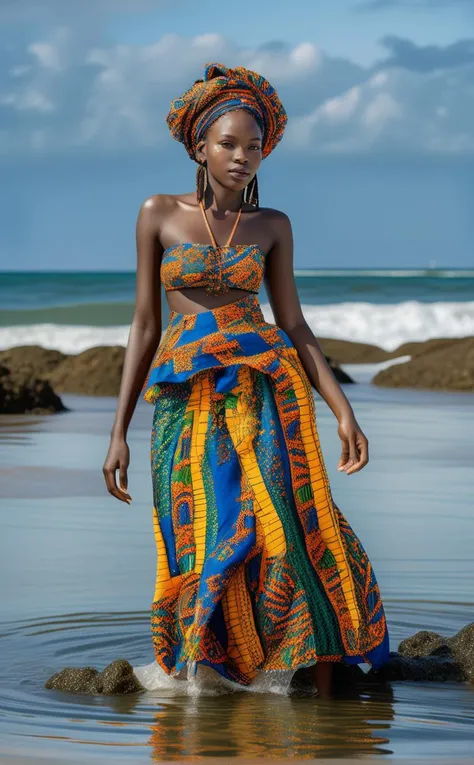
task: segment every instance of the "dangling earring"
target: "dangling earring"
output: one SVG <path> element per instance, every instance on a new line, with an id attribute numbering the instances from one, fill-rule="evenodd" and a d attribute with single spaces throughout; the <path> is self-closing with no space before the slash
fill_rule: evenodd
<path id="1" fill-rule="evenodd" d="M 205 163 L 203 164 L 199 164 L 197 169 L 196 176 L 196 188 L 198 203 L 204 200 L 208 180 L 207 175 L 207 168 Z"/>
<path id="2" fill-rule="evenodd" d="M 252 180 L 245 189 L 244 200 L 257 208 L 259 207 L 259 196 L 257 175 L 256 174 Z"/>

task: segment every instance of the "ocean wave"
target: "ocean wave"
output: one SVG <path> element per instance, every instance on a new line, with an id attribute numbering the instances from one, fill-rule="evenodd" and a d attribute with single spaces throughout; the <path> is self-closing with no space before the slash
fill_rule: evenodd
<path id="1" fill-rule="evenodd" d="M 129 325 L 123 326 L 102 327 L 52 324 L 36 324 L 34 325 L 16 326 L 0 328 L 0 348 L 5 349 L 22 345 L 37 345 L 50 349 L 55 349 L 68 354 L 74 354 L 79 353 L 91 347 L 102 345 L 119 345 L 126 346 L 129 332 Z"/>
<path id="2" fill-rule="evenodd" d="M 425 303 L 408 301 L 396 304 L 348 303 L 319 306 L 302 303 L 303 315 L 316 336 L 355 341 L 377 345 L 390 352 L 407 341 L 423 341 L 432 338 L 474 336 L 474 302 L 453 303 L 449 302 Z M 129 325 L 104 326 L 72 325 L 48 323 L 39 323 L 30 325 L 4 327 L 0 329 L 0 348 L 5 349 L 19 345 L 38 345 L 68 353 L 77 353 L 96 345 L 127 345 Z M 269 303 L 262 303 L 262 310 L 267 321 L 273 322 L 274 318 Z"/>
<path id="3" fill-rule="evenodd" d="M 356 277 L 359 278 L 407 278 L 455 279 L 474 279 L 474 269 L 361 269 L 325 269 L 295 268 L 294 271 L 296 277 L 330 277 L 343 279 Z"/>
<path id="4" fill-rule="evenodd" d="M 302 305 L 304 316 L 316 336 L 348 340 L 376 345 L 391 352 L 405 342 L 425 340 L 442 337 L 461 337 L 474 335 L 474 302 L 454 303 L 450 302 L 422 303 L 415 301 L 407 301 L 396 304 L 344 303 L 322 306 Z M 265 316 L 271 315 L 270 306 L 262 306 Z"/>

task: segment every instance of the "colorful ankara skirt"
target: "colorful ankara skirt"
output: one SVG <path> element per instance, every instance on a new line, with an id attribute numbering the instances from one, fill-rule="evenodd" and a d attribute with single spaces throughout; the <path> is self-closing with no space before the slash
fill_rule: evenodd
<path id="1" fill-rule="evenodd" d="M 154 530 L 158 554 L 156 587 L 151 616 L 154 651 L 157 663 L 169 675 L 177 675 L 183 667 L 199 662 L 212 668 L 227 679 L 248 686 L 260 671 L 296 669 L 320 661 L 368 662 L 377 668 L 388 659 L 388 637 L 382 602 L 373 570 L 363 547 L 333 500 L 319 443 L 312 387 L 289 336 L 276 325 L 265 321 L 257 296 L 251 294 L 232 303 L 197 314 L 170 313 L 169 321 L 143 389 L 145 400 L 155 405 L 151 449 L 154 502 Z"/>

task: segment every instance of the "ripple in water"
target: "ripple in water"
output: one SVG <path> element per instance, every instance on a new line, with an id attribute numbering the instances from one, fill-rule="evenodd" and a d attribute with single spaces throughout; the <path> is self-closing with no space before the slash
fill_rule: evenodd
<path id="1" fill-rule="evenodd" d="M 451 759 L 471 755 L 474 740 L 473 689 L 466 684 L 394 684 L 391 688 L 372 690 L 330 701 L 288 692 L 285 673 L 259 692 L 237 691 L 207 681 L 182 682 L 165 677 L 155 690 L 124 696 L 92 696 L 44 690 L 44 680 L 64 666 L 95 666 L 101 669 L 115 658 L 127 658 L 134 667 L 143 667 L 153 659 L 147 613 L 115 613 L 105 614 L 76 613 L 27 621 L 2 623 L 0 633 L 3 665 L 0 695 L 0 731 L 3 753 L 10 754 L 9 761 L 34 753 L 34 762 L 75 762 L 112 761 L 136 763 L 148 761 L 184 761 L 196 758 L 292 758 L 296 759 L 398 755 L 413 758 L 446 755 Z M 393 644 L 419 619 L 420 625 L 465 624 L 471 607 L 394 603 L 390 604 Z"/>

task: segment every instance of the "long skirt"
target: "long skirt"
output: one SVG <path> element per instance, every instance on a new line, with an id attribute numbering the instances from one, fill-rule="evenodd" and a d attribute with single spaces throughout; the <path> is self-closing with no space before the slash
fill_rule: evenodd
<path id="1" fill-rule="evenodd" d="M 143 389 L 143 398 L 154 405 L 151 451 L 154 531 L 157 550 L 157 578 L 151 613 L 152 636 L 156 662 L 169 675 L 177 675 L 185 667 L 205 665 L 236 684 L 249 685 L 261 671 L 297 669 L 322 661 L 372 664 L 376 669 L 388 659 L 389 647 L 385 616 L 377 582 L 366 552 L 332 497 L 318 436 L 312 386 L 289 336 L 275 324 L 266 322 L 256 295 L 197 314 L 181 314 L 173 311 Z"/>

